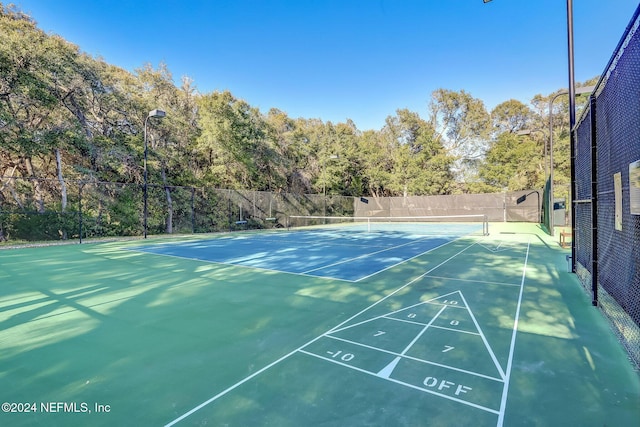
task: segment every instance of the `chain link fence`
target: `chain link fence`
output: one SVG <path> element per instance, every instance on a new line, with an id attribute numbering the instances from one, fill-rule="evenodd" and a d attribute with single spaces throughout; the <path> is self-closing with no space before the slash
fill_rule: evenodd
<path id="1" fill-rule="evenodd" d="M 4 177 L 0 179 L 0 241 L 42 241 L 133 236 L 144 235 L 144 188 L 141 184 L 127 183 L 75 181 L 67 180 L 63 184 L 57 180 L 31 179 Z M 151 235 L 201 233 L 284 227 L 290 215 L 325 215 L 354 216 L 354 197 L 292 194 L 254 191 L 154 185 L 147 185 L 147 233 Z"/>
<path id="2" fill-rule="evenodd" d="M 640 368 L 640 205 L 640 97 L 640 28 L 639 7 L 591 97 L 590 106 L 582 115 L 575 128 L 575 177 L 576 183 L 575 270 L 593 299 L 594 305 L 598 305 L 609 319 L 635 364 Z"/>
<path id="3" fill-rule="evenodd" d="M 542 194 L 538 190 L 492 194 L 374 198 L 359 198 L 320 194 L 308 195 L 288 193 L 156 185 L 150 184 L 147 188 L 147 235 L 203 233 L 286 227 L 290 216 L 377 216 L 400 217 L 413 216 L 486 215 L 489 221 L 513 221 L 540 222 Z M 0 241 L 40 241 L 135 236 L 144 235 L 144 186 L 136 183 L 97 182 L 65 180 L 64 184 L 57 180 L 0 177 Z"/>
<path id="4" fill-rule="evenodd" d="M 472 194 L 400 197 L 367 198 L 365 202 L 356 200 L 356 216 L 365 217 L 371 216 L 388 217 L 433 216 L 478 215 L 486 215 L 489 222 L 541 222 L 542 196 L 542 190 L 528 190 L 524 191 L 484 194 Z"/>

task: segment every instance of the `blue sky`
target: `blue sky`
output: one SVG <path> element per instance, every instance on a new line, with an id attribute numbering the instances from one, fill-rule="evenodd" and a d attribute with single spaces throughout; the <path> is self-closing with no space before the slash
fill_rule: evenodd
<path id="1" fill-rule="evenodd" d="M 31 15 L 46 32 L 58 34 L 77 45 L 85 52 L 131 71 L 150 63 L 155 67 L 161 62 L 166 63 L 178 83 L 183 75 L 191 77 L 201 93 L 225 89 L 266 113 L 271 108 L 278 108 L 292 117 L 316 118 L 336 123 L 351 118 L 360 130 L 381 129 L 385 118 L 401 108 L 407 108 L 427 118 L 431 93 L 437 89 L 464 90 L 484 101 L 489 111 L 501 102 L 514 99 L 527 103 L 537 94 L 547 94 L 567 86 L 566 0 L 494 0 L 486 5 L 480 0 L 124 0 L 13 0 L 21 10 Z M 575 80 L 581 82 L 602 73 L 638 4 L 636 0 L 574 0 Z"/>

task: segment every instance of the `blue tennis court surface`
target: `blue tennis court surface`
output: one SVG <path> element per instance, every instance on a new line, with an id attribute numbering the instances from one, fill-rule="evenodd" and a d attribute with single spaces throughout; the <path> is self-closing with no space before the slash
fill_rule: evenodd
<path id="1" fill-rule="evenodd" d="M 149 253 L 284 272 L 350 281 L 358 281 L 443 245 L 462 236 L 482 230 L 482 226 L 477 224 L 455 224 L 454 228 L 449 229 L 445 226 L 430 224 L 429 231 L 413 227 L 404 229 L 367 231 L 359 228 L 317 229 L 226 235 L 210 239 L 149 245 L 137 247 L 132 250 Z"/>

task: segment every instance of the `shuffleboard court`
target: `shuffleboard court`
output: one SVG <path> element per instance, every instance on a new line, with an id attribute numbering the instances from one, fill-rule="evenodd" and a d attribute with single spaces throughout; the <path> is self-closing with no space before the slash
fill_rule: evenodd
<path id="1" fill-rule="evenodd" d="M 529 252 L 529 242 L 484 241 L 480 242 L 464 242 L 451 249 L 455 252 L 410 282 L 398 284 L 394 291 L 345 321 L 280 359 L 272 365 L 222 391 L 177 419 L 176 424 L 193 416 L 197 425 L 201 420 L 228 421 L 230 417 L 223 408 L 240 406 L 242 401 L 252 401 L 258 403 L 253 409 L 247 408 L 234 416 L 234 425 L 242 425 L 256 419 L 268 420 L 268 424 L 303 425 L 309 414 L 299 400 L 299 382 L 314 390 L 337 389 L 355 396 L 363 395 L 362 408 L 349 399 L 349 404 L 336 406 L 332 399 L 326 406 L 318 402 L 314 406 L 318 417 L 327 417 L 326 422 L 352 418 L 354 411 L 358 413 L 362 425 L 394 425 L 397 413 L 381 414 L 378 409 L 397 401 L 399 395 L 403 401 L 404 416 L 418 423 L 422 413 L 434 423 L 448 424 L 453 416 L 467 424 L 494 426 L 503 424 L 517 323 Z M 267 394 L 274 377 L 287 377 L 292 371 L 297 373 L 290 386 L 284 385 L 280 392 L 288 396 L 287 421 L 280 419 L 282 410 L 259 404 L 259 396 Z M 479 274 L 488 257 L 515 273 L 504 282 L 487 281 L 481 276 L 470 278 L 469 274 Z M 375 397 L 364 397 L 365 390 L 375 388 Z M 412 402 L 422 409 L 418 411 L 404 407 Z M 216 419 L 219 413 L 225 413 L 224 418 Z M 496 310 L 501 313 L 500 319 L 495 318 Z"/>

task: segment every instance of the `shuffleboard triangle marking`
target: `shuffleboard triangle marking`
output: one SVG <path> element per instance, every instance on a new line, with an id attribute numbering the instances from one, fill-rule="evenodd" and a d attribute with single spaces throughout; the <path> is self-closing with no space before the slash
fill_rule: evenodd
<path id="1" fill-rule="evenodd" d="M 491 359 L 501 379 L 505 379 L 506 375 L 478 322 L 470 308 L 468 303 L 461 291 L 458 290 L 414 304 L 404 308 L 386 313 L 348 326 L 330 331 L 325 335 L 330 336 L 351 329 L 365 326 L 367 324 L 380 319 L 400 320 L 403 314 L 417 312 L 422 307 L 429 305 L 436 305 L 466 310 L 467 313 L 473 324 L 472 330 L 481 338 L 484 347 Z M 400 356 L 377 373 L 378 376 L 388 378 L 399 361 Z M 422 322 L 422 324 L 432 323 L 445 310 L 440 310 L 437 315 L 425 314 L 423 320 L 429 317 L 429 321 Z M 464 333 L 463 331 L 457 332 L 453 331 L 453 333 Z"/>
<path id="2" fill-rule="evenodd" d="M 400 355 L 378 372 L 377 375 L 378 376 L 382 378 L 389 378 L 391 374 L 401 359 Z"/>

